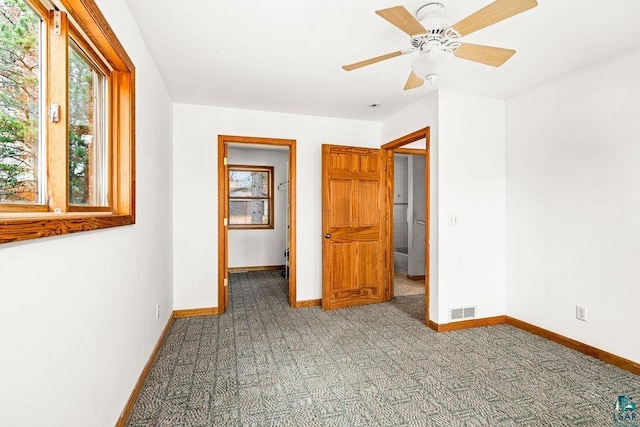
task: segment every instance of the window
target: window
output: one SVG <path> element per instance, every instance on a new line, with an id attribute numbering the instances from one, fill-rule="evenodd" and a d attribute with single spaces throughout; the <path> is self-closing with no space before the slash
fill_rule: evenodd
<path id="1" fill-rule="evenodd" d="M 36 204 L 42 202 L 39 160 L 41 148 L 40 140 L 41 78 L 41 17 L 27 4 L 18 0 L 5 0 L 0 6 L 0 94 L 0 203 L 13 203 Z"/>
<path id="2" fill-rule="evenodd" d="M 229 228 L 236 229 L 255 229 L 274 228 L 273 215 L 273 167 L 265 166 L 252 166 L 230 165 L 229 169 Z"/>
<path id="3" fill-rule="evenodd" d="M 134 66 L 93 0 L 0 0 L 0 243 L 130 224 L 135 223 L 134 200 L 134 91 L 135 71 Z"/>
<path id="4" fill-rule="evenodd" d="M 106 206 L 106 147 L 104 143 L 105 135 L 103 134 L 105 118 L 103 114 L 106 100 L 104 95 L 105 77 L 81 50 L 71 39 L 69 45 L 68 100 L 69 104 L 68 159 L 69 172 L 68 181 L 68 204 L 75 205 Z"/>

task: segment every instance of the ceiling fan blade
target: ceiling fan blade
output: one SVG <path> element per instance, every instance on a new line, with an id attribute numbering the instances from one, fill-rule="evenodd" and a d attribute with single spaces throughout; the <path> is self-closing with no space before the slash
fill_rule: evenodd
<path id="1" fill-rule="evenodd" d="M 390 8 L 376 11 L 375 13 L 380 16 L 406 33 L 411 36 L 428 33 L 427 31 L 422 25 L 407 9 L 402 6 L 397 6 Z"/>
<path id="2" fill-rule="evenodd" d="M 403 51 L 397 51 L 390 53 L 372 58 L 366 60 L 351 64 L 342 66 L 345 71 L 350 71 L 356 69 L 373 64 L 379 62 L 399 56 L 403 55 Z"/>
<path id="3" fill-rule="evenodd" d="M 460 47 L 454 52 L 454 56 L 464 59 L 492 66 L 497 67 L 502 65 L 517 52 L 514 50 L 466 43 L 462 43 Z"/>
<path id="4" fill-rule="evenodd" d="M 536 7 L 538 4 L 536 0 L 497 0 L 463 19 L 452 26 L 461 36 L 465 36 L 469 34 L 489 26 L 530 9 Z"/>
<path id="5" fill-rule="evenodd" d="M 414 72 L 411 72 L 404 87 L 404 91 L 416 88 L 421 86 L 424 84 L 424 80 L 416 75 Z"/>

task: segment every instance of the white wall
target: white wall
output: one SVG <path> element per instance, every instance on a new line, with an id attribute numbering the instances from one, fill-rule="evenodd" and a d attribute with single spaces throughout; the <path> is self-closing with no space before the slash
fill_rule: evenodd
<path id="1" fill-rule="evenodd" d="M 294 139 L 297 143 L 297 300 L 321 299 L 321 147 L 322 143 L 357 146 L 380 147 L 380 123 L 350 120 L 180 104 L 174 104 L 174 178 L 174 287 L 175 309 L 209 307 L 217 307 L 217 196 L 217 138 L 219 134 Z"/>
<path id="2" fill-rule="evenodd" d="M 477 306 L 476 317 L 481 318 L 496 316 L 505 314 L 506 267 L 505 238 L 506 216 L 505 209 L 506 186 L 505 179 L 505 100 L 443 92 L 440 95 L 439 160 L 439 210 L 440 292 L 438 324 L 450 321 L 449 310 L 456 307 Z M 457 216 L 457 226 L 449 226 L 449 215 Z"/>
<path id="3" fill-rule="evenodd" d="M 137 136 L 137 225 L 1 245 L 0 250 L 0 270 L 2 274 L 2 295 L 0 299 L 0 320 L 3 326 L 0 356 L 0 426 L 114 426 L 173 308 L 171 276 L 172 219 L 171 160 L 171 101 L 124 0 L 98 0 L 98 4 L 136 66 Z M 155 320 L 155 303 L 161 306 L 161 319 Z"/>
<path id="4" fill-rule="evenodd" d="M 278 184 L 287 182 L 288 156 L 288 150 L 274 150 L 235 148 L 229 147 L 228 152 L 228 164 L 270 166 L 274 167 L 273 177 L 274 183 L 274 229 L 252 229 L 248 230 L 230 229 L 228 233 L 228 268 L 241 267 L 251 267 L 284 265 L 286 261 L 284 254 L 287 243 L 287 231 L 286 216 L 288 187 L 278 191 Z"/>
<path id="5" fill-rule="evenodd" d="M 507 267 L 507 314 L 640 363 L 640 343 L 637 339 L 640 316 L 638 297 L 640 270 L 640 193 L 638 189 L 640 165 L 640 148 L 637 123 L 640 116 L 640 50 L 628 55 L 583 69 L 509 100 L 507 106 L 508 145 L 507 150 Z M 588 322 L 584 323 L 575 318 L 575 304 L 587 306 Z"/>
<path id="6" fill-rule="evenodd" d="M 382 140 L 387 142 L 430 125 L 430 277 L 431 297 L 430 318 L 437 323 L 449 323 L 449 309 L 464 306 L 477 306 L 477 317 L 489 317 L 505 314 L 505 103 L 501 100 L 439 91 L 432 94 L 383 123 Z M 452 214 L 458 215 L 458 226 L 447 226 L 447 217 Z"/>

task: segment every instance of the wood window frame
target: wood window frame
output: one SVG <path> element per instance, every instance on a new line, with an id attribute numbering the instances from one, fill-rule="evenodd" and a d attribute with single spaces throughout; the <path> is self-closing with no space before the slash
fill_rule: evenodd
<path id="1" fill-rule="evenodd" d="M 231 224 L 231 215 L 229 215 L 229 223 L 228 228 L 233 230 L 270 229 L 274 229 L 274 173 L 274 166 L 246 165 L 229 165 L 228 167 L 229 174 L 227 178 L 230 182 L 230 175 L 232 171 L 261 172 L 267 172 L 269 181 L 267 187 L 269 192 L 268 197 L 233 197 L 228 193 L 229 213 L 231 210 L 231 202 L 240 200 L 268 200 L 268 214 L 269 220 L 267 224 Z M 229 191 L 230 193 L 230 185 L 228 185 Z"/>
<path id="2" fill-rule="evenodd" d="M 43 205 L 0 204 L 0 243 L 5 243 L 126 225 L 135 223 L 135 67 L 94 0 L 60 0 L 56 2 L 61 8 L 61 34 L 56 34 L 53 28 L 55 10 L 50 10 L 37 0 L 24 0 L 40 14 L 44 22 L 46 62 L 42 73 L 46 82 L 42 96 L 45 105 L 60 104 L 60 120 L 54 123 L 43 117 L 46 136 L 47 203 Z M 108 90 L 106 119 L 108 155 L 107 170 L 108 207 L 70 206 L 68 202 L 68 175 L 67 171 L 68 151 L 67 136 L 68 132 L 67 57 L 69 36 L 96 61 L 101 68 L 105 67 Z M 48 58 L 65 58 L 52 67 Z"/>

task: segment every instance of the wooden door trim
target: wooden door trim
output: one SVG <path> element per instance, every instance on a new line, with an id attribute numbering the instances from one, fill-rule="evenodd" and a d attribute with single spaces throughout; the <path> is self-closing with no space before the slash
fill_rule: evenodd
<path id="1" fill-rule="evenodd" d="M 418 155 L 426 155 L 427 150 L 425 149 L 402 148 L 397 148 L 392 151 L 396 154 Z"/>
<path id="2" fill-rule="evenodd" d="M 426 192 L 425 197 L 426 206 L 425 249 L 425 325 L 429 326 L 430 320 L 430 247 L 429 243 L 430 239 L 430 194 L 431 190 L 430 185 L 430 127 L 426 127 L 391 141 L 381 146 L 381 149 L 384 150 L 387 164 L 386 183 L 386 200 L 385 207 L 387 224 L 386 229 L 387 247 L 388 253 L 393 254 L 393 206 L 394 164 L 393 157 L 394 153 L 415 154 L 419 154 L 414 151 L 422 151 L 425 157 L 425 188 Z M 393 290 L 393 256 L 389 256 L 387 260 L 388 281 L 386 287 L 385 292 L 390 298 Z M 422 150 L 418 149 L 402 148 L 406 145 L 420 140 L 426 139 L 426 149 Z"/>
<path id="3" fill-rule="evenodd" d="M 218 141 L 218 272 L 217 305 L 218 313 L 221 314 L 225 312 L 225 303 L 224 280 L 228 276 L 227 266 L 228 264 L 226 258 L 227 243 L 226 232 L 224 224 L 224 219 L 227 215 L 227 205 L 226 201 L 227 187 L 227 180 L 224 159 L 226 155 L 226 145 L 223 138 L 219 136 Z"/>
<path id="4" fill-rule="evenodd" d="M 227 199 L 228 193 L 226 187 L 227 179 L 225 175 L 224 158 L 226 143 L 277 146 L 288 147 L 288 169 L 289 183 L 288 187 L 289 197 L 289 279 L 288 283 L 289 291 L 289 307 L 296 307 L 297 295 L 297 281 L 296 267 L 297 263 L 296 250 L 296 166 L 296 140 L 245 136 L 219 135 L 218 140 L 218 310 L 221 315 L 225 311 L 224 300 L 225 295 L 224 284 L 224 279 L 228 277 L 227 238 L 225 231 L 224 220 L 227 214 Z"/>
<path id="5" fill-rule="evenodd" d="M 426 138 L 427 142 L 426 148 L 428 152 L 429 147 L 430 135 L 430 127 L 427 127 L 416 131 L 389 142 L 381 146 L 382 149 L 389 150 L 393 150 L 399 148 L 416 141 Z"/>

